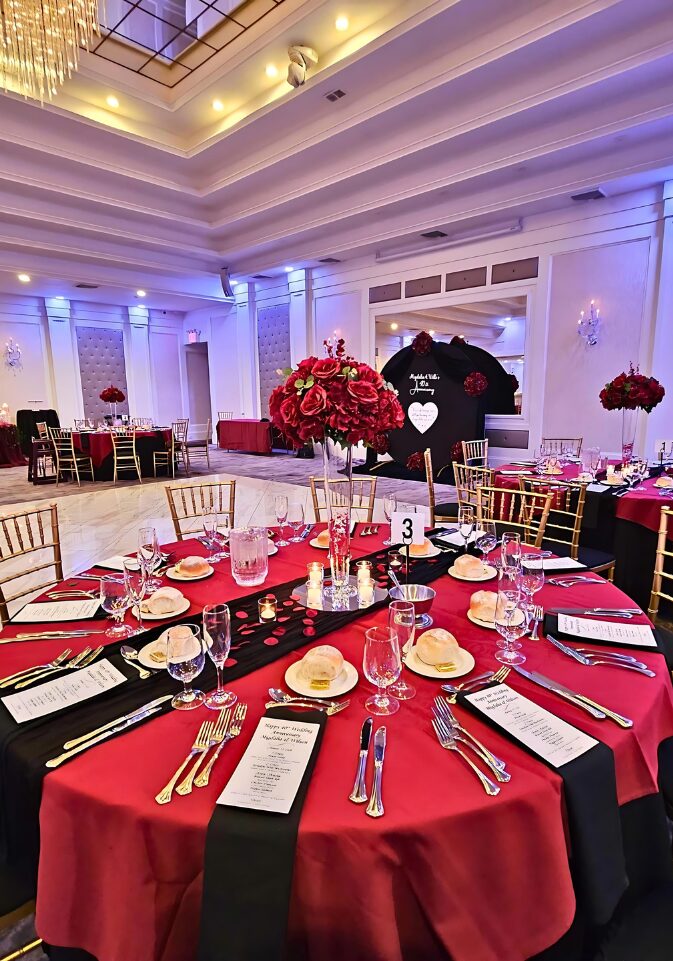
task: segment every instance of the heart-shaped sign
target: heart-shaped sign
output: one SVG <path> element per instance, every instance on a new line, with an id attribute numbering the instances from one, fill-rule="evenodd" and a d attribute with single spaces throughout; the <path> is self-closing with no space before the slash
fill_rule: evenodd
<path id="1" fill-rule="evenodd" d="M 414 401 L 409 407 L 407 413 L 409 419 L 416 429 L 422 434 L 426 432 L 435 422 L 439 413 L 437 405 L 433 402 L 422 404 Z"/>

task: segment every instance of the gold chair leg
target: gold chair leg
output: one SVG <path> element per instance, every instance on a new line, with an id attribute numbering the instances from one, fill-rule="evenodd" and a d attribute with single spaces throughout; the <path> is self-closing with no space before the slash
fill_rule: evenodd
<path id="1" fill-rule="evenodd" d="M 0 959 L 0 961 L 17 961 L 17 959 L 24 957 L 30 952 L 41 945 L 43 942 L 41 938 L 34 939 L 35 940 Z"/>

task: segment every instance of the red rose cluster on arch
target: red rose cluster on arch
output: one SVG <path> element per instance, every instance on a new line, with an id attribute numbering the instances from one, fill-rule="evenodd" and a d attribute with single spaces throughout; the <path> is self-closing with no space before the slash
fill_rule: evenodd
<path id="1" fill-rule="evenodd" d="M 479 372 L 475 371 L 468 375 L 464 381 L 464 391 L 468 396 L 477 397 L 483 394 L 488 387 L 488 381 L 486 377 Z"/>
<path id="2" fill-rule="evenodd" d="M 325 344 L 328 354 L 325 358 L 310 357 L 300 362 L 296 370 L 289 371 L 285 383 L 275 388 L 269 402 L 271 421 L 296 449 L 310 440 L 321 441 L 327 435 L 344 446 L 362 442 L 382 454 L 387 450 L 387 432 L 402 426 L 405 417 L 395 390 L 371 367 L 346 355 L 344 343 L 340 339 L 335 348 L 329 343 Z"/>
<path id="3" fill-rule="evenodd" d="M 657 379 L 639 373 L 638 369 L 630 365 L 628 372 L 622 372 L 604 387 L 599 396 L 602 405 L 606 410 L 623 409 L 643 409 L 648 413 L 662 400 L 666 391 Z"/>

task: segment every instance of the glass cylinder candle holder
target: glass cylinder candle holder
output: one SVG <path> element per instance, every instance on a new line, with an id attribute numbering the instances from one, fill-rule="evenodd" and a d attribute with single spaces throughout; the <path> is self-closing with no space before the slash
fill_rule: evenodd
<path id="1" fill-rule="evenodd" d="M 277 600 L 275 595 L 271 594 L 267 594 L 258 600 L 259 623 L 270 623 L 276 620 L 277 614 Z"/>
<path id="2" fill-rule="evenodd" d="M 357 583 L 370 581 L 372 573 L 372 563 L 367 560 L 361 560 L 356 563 Z"/>
<path id="3" fill-rule="evenodd" d="M 322 588 L 324 577 L 324 565 L 320 562 L 314 561 L 307 564 L 307 585 L 312 588 Z"/>
<path id="4" fill-rule="evenodd" d="M 314 586 L 309 582 L 307 582 L 307 592 L 306 603 L 308 608 L 319 610 L 323 610 L 323 604 L 322 585 L 318 586 Z"/>
<path id="5" fill-rule="evenodd" d="M 360 606 L 365 607 L 374 603 L 375 582 L 370 578 L 366 579 L 359 579 L 357 584 L 358 596 Z"/>
<path id="6" fill-rule="evenodd" d="M 397 576 L 404 569 L 405 557 L 398 551 L 390 551 L 387 556 L 388 568 L 391 569 Z"/>

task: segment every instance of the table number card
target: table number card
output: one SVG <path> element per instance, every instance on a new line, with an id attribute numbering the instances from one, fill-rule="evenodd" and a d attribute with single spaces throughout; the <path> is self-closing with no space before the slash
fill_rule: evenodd
<path id="1" fill-rule="evenodd" d="M 2 698 L 2 702 L 16 722 L 20 724 L 61 710 L 111 689 L 126 681 L 125 677 L 107 658 L 78 671 L 70 671 L 59 677 L 38 685 L 25 691 L 18 692 Z"/>
<path id="2" fill-rule="evenodd" d="M 311 756 L 320 726 L 314 723 L 263 717 L 231 778 L 217 801 L 218 804 L 285 814 L 289 813 Z"/>
<path id="3" fill-rule="evenodd" d="M 12 623 L 42 623 L 71 621 L 91 619 L 97 614 L 100 604 L 99 598 L 87 600 L 40 602 L 26 604 L 17 614 L 12 617 Z"/>
<path id="4" fill-rule="evenodd" d="M 599 742 L 504 684 L 499 684 L 465 696 L 465 700 L 526 747 L 555 768 L 559 768 L 590 750 Z"/>
<path id="5" fill-rule="evenodd" d="M 391 517 L 391 542 L 395 544 L 401 543 L 404 544 L 423 545 L 425 539 L 424 518 L 423 514 L 419 512 L 394 511 Z"/>
<path id="6" fill-rule="evenodd" d="M 577 617 L 564 614 L 558 614 L 558 628 L 561 633 L 575 637 L 612 643 L 651 647 L 656 649 L 657 645 L 652 629 L 648 625 L 624 623 L 616 621 L 603 621 L 598 619 Z"/>

